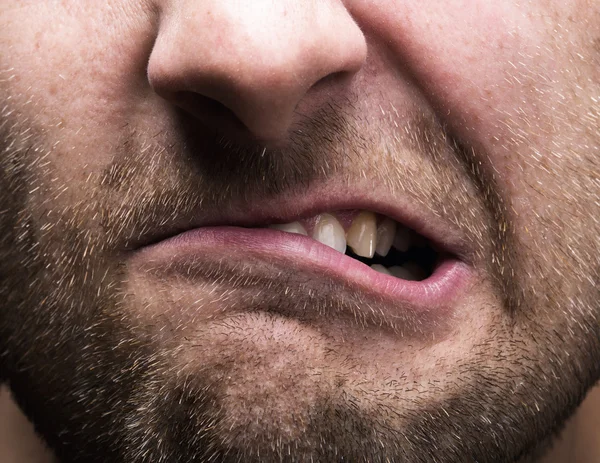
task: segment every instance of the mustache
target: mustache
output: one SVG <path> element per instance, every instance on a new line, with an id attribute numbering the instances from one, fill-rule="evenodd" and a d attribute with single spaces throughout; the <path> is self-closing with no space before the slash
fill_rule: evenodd
<path id="1" fill-rule="evenodd" d="M 324 184 L 330 179 L 343 179 L 349 184 L 361 177 L 388 184 L 391 191 L 401 189 L 430 205 L 439 195 L 431 194 L 425 199 L 423 182 L 410 181 L 411 172 L 399 172 L 399 153 L 409 153 L 408 158 L 421 158 L 416 169 L 426 164 L 449 165 L 444 169 L 446 178 L 450 169 L 458 166 L 447 133 L 434 117 L 415 110 L 401 116 L 400 126 L 396 120 L 389 122 L 397 128 L 392 137 L 356 116 L 348 99 L 343 106 L 330 104 L 307 117 L 300 116 L 292 127 L 285 144 L 275 146 L 251 140 L 234 139 L 204 126 L 182 112 L 177 113 L 174 129 L 150 136 L 135 130 L 130 131 L 109 164 L 96 181 L 100 186 L 94 198 L 105 206 L 105 228 L 110 229 L 110 215 L 127 228 L 152 226 L 150 222 L 177 222 L 174 212 L 187 217 L 200 209 L 226 208 L 235 203 L 242 204 L 305 191 L 315 184 Z M 455 158 L 449 163 L 448 156 Z"/>
<path id="2" fill-rule="evenodd" d="M 353 128 L 341 108 L 329 105 L 309 117 L 300 117 L 290 130 L 288 140 L 278 146 L 272 144 L 249 139 L 236 139 L 203 125 L 182 111 L 176 113 L 177 140 L 171 143 L 165 134 L 152 137 L 153 141 L 146 141 L 144 137 L 132 130 L 109 166 L 102 172 L 100 184 L 111 190 L 126 191 L 142 183 L 144 178 L 160 169 L 163 176 L 176 174 L 178 178 L 176 193 L 182 194 L 182 186 L 190 185 L 192 190 L 202 188 L 204 197 L 215 203 L 246 197 L 266 197 L 283 194 L 294 189 L 309 187 L 311 183 L 328 178 L 340 169 L 340 160 L 349 155 L 344 151 L 358 142 L 365 143 L 358 131 Z"/>
<path id="3" fill-rule="evenodd" d="M 399 153 L 411 152 L 420 156 L 424 161 L 445 162 L 442 158 L 450 154 L 457 159 L 463 156 L 453 152 L 458 146 L 435 117 L 416 109 L 411 109 L 400 115 L 390 113 L 387 133 L 383 127 L 374 128 L 372 123 L 362 120 L 353 102 L 349 98 L 338 104 L 329 104 L 308 115 L 299 114 L 289 131 L 287 140 L 276 145 L 251 139 L 236 139 L 202 124 L 182 110 L 178 110 L 172 129 L 151 136 L 131 130 L 111 162 L 101 174 L 100 184 L 110 190 L 127 191 L 144 183 L 145 179 L 157 174 L 177 176 L 177 183 L 172 183 L 172 190 L 181 193 L 188 185 L 190 190 L 204 189 L 203 200 L 217 204 L 237 199 L 266 198 L 308 188 L 313 184 L 360 169 L 374 176 L 382 172 L 373 163 L 374 157 L 390 161 Z M 170 184 L 163 180 L 162 184 L 168 189 Z"/>
<path id="4" fill-rule="evenodd" d="M 107 242 L 117 246 L 136 241 L 159 224 L 176 224 L 203 211 L 228 208 L 235 203 L 258 201 L 308 189 L 312 184 L 325 181 L 342 170 L 350 155 L 345 151 L 361 139 L 340 109 L 332 105 L 321 109 L 310 118 L 300 118 L 291 130 L 285 145 L 277 146 L 264 144 L 251 140 L 236 140 L 200 124 L 185 113 L 179 112 L 174 123 L 175 131 L 168 130 L 152 136 L 131 129 L 110 163 L 93 182 L 97 182 L 100 188 L 94 188 L 93 202 L 102 210 L 102 227 L 107 233 Z"/>

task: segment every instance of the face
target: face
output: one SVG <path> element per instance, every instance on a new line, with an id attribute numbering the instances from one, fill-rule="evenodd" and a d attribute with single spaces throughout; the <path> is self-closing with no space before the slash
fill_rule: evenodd
<path id="1" fill-rule="evenodd" d="M 14 0 L 0 5 L 0 85 L 2 102 L 0 130 L 0 374 L 45 439 L 63 461 L 287 461 L 510 462 L 538 455 L 600 375 L 599 275 L 600 236 L 600 5 L 592 0 L 529 0 L 422 2 L 382 0 L 242 2 L 231 0 Z"/>

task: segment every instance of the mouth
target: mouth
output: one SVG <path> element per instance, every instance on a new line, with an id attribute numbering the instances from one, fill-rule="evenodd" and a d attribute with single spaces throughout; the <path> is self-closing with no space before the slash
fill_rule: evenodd
<path id="1" fill-rule="evenodd" d="M 390 218 L 370 211 L 344 210 L 331 213 L 325 213 L 305 219 L 283 224 L 271 224 L 267 228 L 310 237 L 314 240 L 366 265 L 376 272 L 408 281 L 422 281 L 432 276 L 434 272 L 446 259 L 446 254 L 429 240 Z"/>
<path id="2" fill-rule="evenodd" d="M 386 205 L 372 203 L 373 208 L 332 208 L 326 211 L 315 211 L 314 205 L 300 203 L 280 208 L 289 212 L 278 217 L 263 212 L 262 217 L 254 211 L 247 209 L 235 219 L 228 213 L 230 220 L 193 227 L 135 251 L 145 261 L 167 266 L 174 263 L 221 262 L 225 260 L 233 260 L 256 266 L 257 273 L 263 271 L 266 265 L 297 278 L 308 288 L 313 282 L 316 288 L 326 280 L 382 304 L 390 309 L 382 309 L 391 317 L 398 316 L 397 311 L 408 310 L 419 313 L 444 312 L 462 292 L 472 275 L 472 268 L 461 255 L 465 255 L 462 241 L 456 234 L 435 226 L 440 221 L 430 220 L 419 220 L 417 215 L 406 212 L 392 216 L 385 214 Z M 400 221 L 396 219 L 400 214 L 406 220 Z M 297 215 L 290 211 L 305 210 Z"/>

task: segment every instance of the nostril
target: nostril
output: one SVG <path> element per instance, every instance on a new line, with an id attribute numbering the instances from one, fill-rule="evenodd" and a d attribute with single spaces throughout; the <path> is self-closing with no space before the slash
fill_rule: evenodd
<path id="1" fill-rule="evenodd" d="M 211 127 L 228 136 L 231 128 L 234 136 L 266 143 L 284 143 L 288 141 L 291 127 L 301 117 L 310 115 L 336 98 L 336 93 L 345 93 L 348 89 L 339 85 L 361 69 L 366 57 L 367 45 L 363 34 L 342 2 L 304 2 L 306 9 L 291 8 L 288 2 L 256 1 L 250 2 L 235 2 L 219 1 L 197 2 L 173 2 L 173 8 L 165 11 L 159 23 L 157 36 L 147 64 L 147 78 L 155 92 Z M 307 99 L 307 91 L 316 90 Z"/>
<path id="2" fill-rule="evenodd" d="M 205 126 L 218 131 L 225 131 L 229 133 L 240 133 L 248 131 L 247 127 L 237 116 L 234 112 L 222 103 L 212 98 L 190 91 L 180 91 L 172 94 L 170 100 L 179 107 L 187 112 Z"/>
<path id="3" fill-rule="evenodd" d="M 329 74 L 321 78 L 316 82 L 312 85 L 311 90 L 318 90 L 324 87 L 332 86 L 337 84 L 344 83 L 354 75 L 353 73 L 345 71 L 337 71 Z"/>
<path id="4" fill-rule="evenodd" d="M 302 107 L 311 102 L 320 101 L 335 101 L 337 97 L 342 97 L 348 93 L 348 85 L 356 74 L 345 71 L 339 71 L 337 72 L 331 73 L 321 78 L 312 85 L 306 92 L 306 96 L 310 96 L 310 98 L 305 98 L 298 102 L 298 107 Z"/>

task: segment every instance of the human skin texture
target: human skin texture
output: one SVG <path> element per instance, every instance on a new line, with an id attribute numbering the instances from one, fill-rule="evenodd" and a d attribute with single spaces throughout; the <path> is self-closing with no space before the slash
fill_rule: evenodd
<path id="1" fill-rule="evenodd" d="M 0 5 L 0 381 L 8 382 L 18 403 L 61 462 L 323 461 L 508 462 L 537 460 L 600 376 L 599 276 L 600 194 L 600 3 L 591 0 L 463 1 L 317 0 L 313 1 L 161 0 L 14 0 Z M 459 277 L 453 290 L 427 303 L 381 295 L 332 271 L 310 265 L 284 245 L 270 253 L 243 239 L 238 227 L 224 236 L 222 225 L 266 226 L 277 218 L 327 211 L 331 208 L 394 211 L 424 235 L 450 242 Z M 229 240 L 201 241 L 210 225 Z M 193 228 L 197 235 L 172 238 Z"/>

